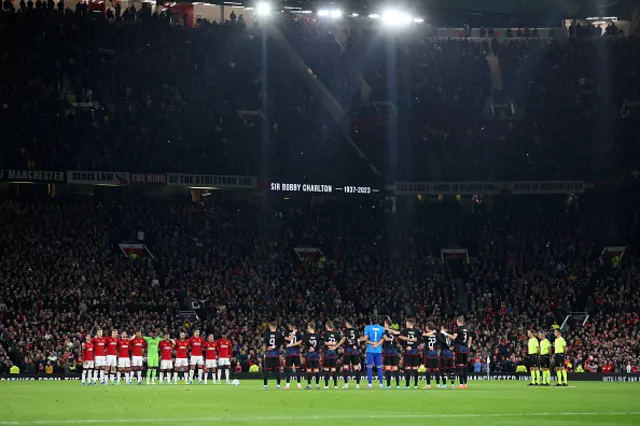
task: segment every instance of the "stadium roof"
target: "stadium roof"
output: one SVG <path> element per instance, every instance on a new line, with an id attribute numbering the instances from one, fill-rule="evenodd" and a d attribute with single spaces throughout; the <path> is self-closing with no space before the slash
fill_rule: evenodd
<path id="1" fill-rule="evenodd" d="M 494 15 L 511 16 L 515 19 L 521 20 L 527 17 L 537 16 L 552 20 L 558 26 L 561 19 L 570 18 L 584 18 L 588 16 L 616 16 L 622 19 L 629 19 L 634 6 L 639 4 L 640 0 L 406 0 L 402 1 L 366 0 L 323 1 L 319 0 L 284 0 L 284 4 L 291 6 L 298 6 L 304 9 L 312 9 L 334 4 L 347 9 L 371 9 L 384 7 L 389 4 L 395 5 L 402 4 L 427 15 L 431 14 L 452 16 L 457 15 L 461 17 L 467 16 Z"/>
<path id="2" fill-rule="evenodd" d="M 638 0 L 427 0 L 426 4 L 427 12 L 430 8 L 435 13 L 451 16 L 456 13 L 466 17 L 476 17 L 475 21 L 481 21 L 481 17 L 498 16 L 513 19 L 516 25 L 526 23 L 539 26 L 558 26 L 562 19 L 575 18 L 615 16 L 620 19 L 629 20 L 634 6 L 640 3 Z"/>

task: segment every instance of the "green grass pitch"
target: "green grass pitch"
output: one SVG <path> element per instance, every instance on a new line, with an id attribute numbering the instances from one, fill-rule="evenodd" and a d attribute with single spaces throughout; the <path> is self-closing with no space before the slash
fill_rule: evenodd
<path id="1" fill-rule="evenodd" d="M 260 381 L 244 381 L 237 387 L 225 385 L 131 385 L 82 387 L 80 382 L 0 382 L 0 425 L 62 425 L 93 424 L 97 425 L 150 423 L 183 425 L 198 424 L 239 425 L 393 425 L 412 426 L 431 424 L 451 426 L 458 425 L 531 425 L 542 426 L 565 425 L 640 425 L 640 383 L 573 382 L 566 388 L 528 388 L 525 381 L 507 382 L 470 382 L 468 389 L 371 390 L 351 388 L 347 390 L 276 390 L 273 385 L 265 392 Z"/>

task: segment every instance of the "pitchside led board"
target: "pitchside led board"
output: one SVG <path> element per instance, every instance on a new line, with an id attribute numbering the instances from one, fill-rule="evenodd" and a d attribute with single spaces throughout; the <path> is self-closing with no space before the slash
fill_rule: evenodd
<path id="1" fill-rule="evenodd" d="M 341 193 L 351 195 L 368 195 L 380 192 L 380 191 L 369 186 L 349 185 L 341 185 L 337 186 L 329 184 L 314 184 L 306 183 L 284 182 L 270 182 L 270 189 L 272 192 L 293 193 L 322 194 L 326 194 Z"/>

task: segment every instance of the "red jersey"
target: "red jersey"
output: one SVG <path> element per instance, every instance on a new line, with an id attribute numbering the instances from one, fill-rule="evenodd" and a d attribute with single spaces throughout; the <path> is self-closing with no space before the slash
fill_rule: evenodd
<path id="1" fill-rule="evenodd" d="M 216 342 L 210 342 L 208 341 L 204 343 L 204 347 L 206 355 L 206 359 L 209 360 L 216 360 L 217 354 L 216 356 L 217 348 Z"/>
<path id="2" fill-rule="evenodd" d="M 197 338 L 192 336 L 188 341 L 191 348 L 191 356 L 201 356 L 203 355 L 202 351 L 204 343 L 204 338 L 202 337 L 197 337 Z"/>
<path id="3" fill-rule="evenodd" d="M 117 354 L 118 340 L 119 339 L 110 337 L 106 337 L 105 340 L 106 340 L 107 348 L 107 355 L 109 355 L 116 356 Z"/>
<path id="4" fill-rule="evenodd" d="M 126 339 L 122 339 L 118 340 L 118 357 L 121 358 L 129 358 L 130 354 L 130 341 Z"/>
<path id="5" fill-rule="evenodd" d="M 105 353 L 106 347 L 105 349 L 106 343 L 106 338 L 102 337 L 94 337 L 91 343 L 93 344 L 94 350 L 94 355 L 97 356 L 105 356 L 106 352 Z"/>
<path id="6" fill-rule="evenodd" d="M 83 361 L 94 361 L 94 344 L 91 342 L 85 342 L 83 343 L 82 352 L 82 357 Z"/>
<path id="7" fill-rule="evenodd" d="M 146 348 L 146 341 L 142 338 L 134 338 L 130 341 L 131 345 L 132 356 L 141 357 L 143 356 L 143 350 L 145 346 Z"/>
<path id="8" fill-rule="evenodd" d="M 177 340 L 176 343 L 176 358 L 187 358 L 187 352 L 189 345 L 189 341 L 187 340 Z"/>
<path id="9" fill-rule="evenodd" d="M 173 348 L 174 347 L 172 341 L 168 340 L 164 340 L 159 343 L 159 346 L 161 354 L 161 360 L 172 360 Z"/>
<path id="10" fill-rule="evenodd" d="M 232 345 L 229 339 L 220 339 L 214 343 L 217 345 L 219 358 L 230 358 L 231 354 L 231 347 Z"/>

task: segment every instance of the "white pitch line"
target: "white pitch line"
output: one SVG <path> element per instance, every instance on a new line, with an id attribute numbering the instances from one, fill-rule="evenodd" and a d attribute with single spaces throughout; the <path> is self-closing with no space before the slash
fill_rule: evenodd
<path id="1" fill-rule="evenodd" d="M 108 424 L 131 423 L 158 423 L 175 422 L 180 423 L 203 422 L 224 422 L 231 423 L 254 422 L 283 421 L 341 420 L 362 419 L 376 420 L 387 419 L 427 419 L 450 418 L 485 418 L 547 416 L 640 416 L 640 412 L 548 412 L 544 413 L 536 412 L 532 413 L 485 413 L 463 414 L 391 414 L 369 415 L 329 415 L 295 416 L 215 417 L 183 418 L 146 418 L 134 419 L 130 418 L 124 419 L 84 419 L 50 420 L 8 421 L 0 421 L 0 425 L 42 425 L 65 424 Z"/>

